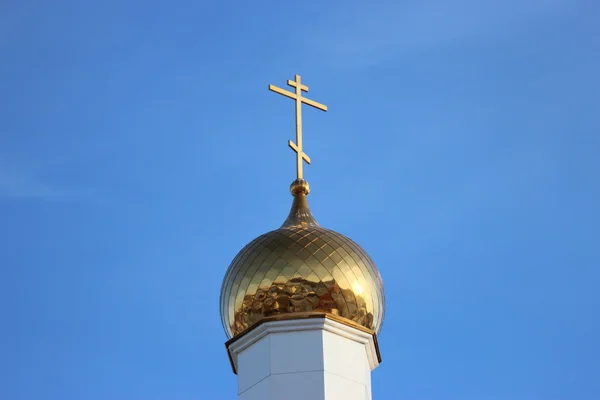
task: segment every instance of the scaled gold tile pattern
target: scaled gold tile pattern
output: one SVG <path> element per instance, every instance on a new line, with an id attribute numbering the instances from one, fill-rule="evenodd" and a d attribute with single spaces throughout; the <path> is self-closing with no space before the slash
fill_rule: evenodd
<path id="1" fill-rule="evenodd" d="M 382 325 L 384 313 L 384 292 L 381 277 L 373 261 L 361 247 L 350 239 L 334 231 L 320 227 L 311 214 L 306 199 L 307 192 L 296 191 L 290 214 L 281 228 L 261 235 L 243 248 L 234 259 L 225 276 L 221 292 L 221 316 L 226 333 L 230 338 L 241 333 L 265 317 L 299 312 L 322 311 L 343 317 L 378 333 Z"/>

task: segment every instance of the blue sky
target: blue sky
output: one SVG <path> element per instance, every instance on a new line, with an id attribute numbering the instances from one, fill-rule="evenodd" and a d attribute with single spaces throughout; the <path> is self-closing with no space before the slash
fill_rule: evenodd
<path id="1" fill-rule="evenodd" d="M 293 103 L 266 90 L 269 83 L 282 86 L 297 73 L 310 88 L 310 98 L 329 105 L 329 113 L 305 110 L 305 148 L 313 163 L 304 170 L 311 187 L 310 206 L 321 224 L 356 239 L 370 254 L 381 270 L 387 295 L 386 321 L 379 339 L 384 362 L 373 374 L 374 399 L 581 400 L 600 398 L 600 250 L 600 40 L 600 6 L 594 0 L 418 1 L 245 2 L 7 1 L 0 8 L 0 260 L 1 269 L 0 398 L 80 400 L 236 399 L 236 378 L 229 367 L 218 310 L 219 287 L 228 264 L 245 243 L 282 223 L 292 202 L 287 187 L 294 178 L 295 162 L 286 140 L 294 138 Z"/>

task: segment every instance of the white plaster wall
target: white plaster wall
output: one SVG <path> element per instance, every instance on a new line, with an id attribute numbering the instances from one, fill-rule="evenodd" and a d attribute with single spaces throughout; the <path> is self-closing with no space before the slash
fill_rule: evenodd
<path id="1" fill-rule="evenodd" d="M 262 333 L 257 340 L 235 352 L 237 358 L 238 390 L 240 400 L 307 400 L 371 400 L 371 368 L 367 354 L 368 343 L 353 340 L 350 336 L 312 327 L 306 330 Z M 352 330 L 353 328 L 340 324 L 343 330 Z"/>

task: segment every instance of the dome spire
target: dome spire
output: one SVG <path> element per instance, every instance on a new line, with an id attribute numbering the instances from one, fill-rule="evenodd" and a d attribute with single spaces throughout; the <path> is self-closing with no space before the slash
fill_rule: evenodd
<path id="1" fill-rule="evenodd" d="M 288 86 L 295 88 L 295 93 L 285 90 L 273 85 L 269 85 L 269 90 L 295 100 L 296 112 L 296 143 L 289 140 L 288 145 L 296 154 L 296 165 L 297 175 L 296 180 L 290 185 L 290 190 L 294 198 L 293 204 L 287 219 L 281 228 L 299 226 L 306 227 L 319 225 L 312 215 L 310 211 L 306 197 L 310 191 L 309 184 L 303 179 L 303 163 L 311 164 L 310 157 L 303 151 L 302 132 L 302 103 L 306 104 L 323 111 L 327 111 L 327 106 L 306 98 L 302 96 L 302 92 L 308 92 L 308 86 L 302 84 L 300 75 L 295 75 L 295 81 L 289 80 L 287 82 Z"/>
<path id="2" fill-rule="evenodd" d="M 310 191 L 309 184 L 304 180 L 296 179 L 290 186 L 290 190 L 294 198 L 290 212 L 287 218 L 284 222 L 281 228 L 298 227 L 318 227 L 319 225 L 315 218 L 313 217 L 308 204 L 307 196 Z"/>
<path id="3" fill-rule="evenodd" d="M 302 102 L 326 112 L 326 106 L 302 97 L 309 88 L 302 84 L 299 74 L 294 79 L 286 81 L 295 91 L 288 91 L 269 84 L 269 89 L 295 101 L 296 113 L 296 139 L 287 143 L 296 154 L 296 178 L 290 186 L 293 202 L 288 216 L 281 227 L 261 235 L 250 242 L 236 255 L 226 272 L 221 289 L 220 314 L 225 332 L 229 339 L 226 345 L 234 373 L 238 374 L 239 399 L 258 399 L 273 400 L 285 397 L 291 400 L 310 398 L 316 400 L 333 400 L 348 397 L 365 400 L 372 398 L 369 372 L 381 363 L 377 339 L 386 310 L 383 284 L 375 263 L 359 245 L 344 235 L 320 226 L 311 214 L 307 199 L 310 188 L 303 175 L 304 162 L 311 163 L 310 157 L 304 152 L 302 137 Z M 313 372 L 307 373 L 306 365 L 315 366 L 324 365 L 325 360 L 333 360 L 325 370 L 316 368 Z M 274 355 L 288 356 L 291 362 L 283 363 Z M 292 362 L 300 357 L 303 365 Z M 353 385 L 352 393 L 348 392 L 349 382 Z M 276 340 L 278 351 L 272 350 Z M 284 373 L 285 382 L 280 379 Z"/>

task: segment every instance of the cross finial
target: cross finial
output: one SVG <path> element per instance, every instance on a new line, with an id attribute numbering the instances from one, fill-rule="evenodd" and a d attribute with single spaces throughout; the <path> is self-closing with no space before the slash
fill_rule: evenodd
<path id="1" fill-rule="evenodd" d="M 312 106 L 323 111 L 327 111 L 327 106 L 308 99 L 302 96 L 302 92 L 308 92 L 309 88 L 301 83 L 301 78 L 299 75 L 295 75 L 295 81 L 288 80 L 287 85 L 295 88 L 295 93 L 282 89 L 273 85 L 269 85 L 269 90 L 280 94 L 295 100 L 296 108 L 296 143 L 293 143 L 290 139 L 288 142 L 289 147 L 297 153 L 297 180 L 303 180 L 303 160 L 310 164 L 310 157 L 303 151 L 302 138 L 302 115 L 301 110 L 302 103 Z"/>

